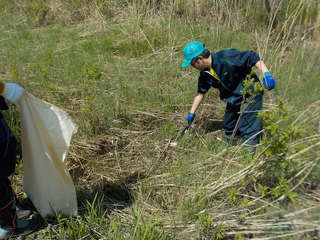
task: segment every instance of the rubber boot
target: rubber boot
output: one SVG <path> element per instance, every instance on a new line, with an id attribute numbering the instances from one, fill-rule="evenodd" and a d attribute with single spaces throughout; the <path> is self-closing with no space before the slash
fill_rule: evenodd
<path id="1" fill-rule="evenodd" d="M 16 228 L 16 210 L 14 206 L 14 199 L 15 201 L 14 195 L 10 192 L 0 203 L 0 239 L 6 239 L 10 237 L 13 233 L 13 232 Z"/>
<path id="2" fill-rule="evenodd" d="M 0 202 L 0 239 L 6 239 L 19 236 L 27 235 L 33 232 L 37 229 L 39 225 L 39 221 L 35 220 L 27 220 L 17 219 L 17 214 L 16 210 L 15 197 L 12 191 Z"/>
<path id="3" fill-rule="evenodd" d="M 18 220 L 19 219 L 24 219 L 28 217 L 32 214 L 32 211 L 31 210 L 27 210 L 21 209 L 17 206 L 16 207 L 16 211 Z"/>

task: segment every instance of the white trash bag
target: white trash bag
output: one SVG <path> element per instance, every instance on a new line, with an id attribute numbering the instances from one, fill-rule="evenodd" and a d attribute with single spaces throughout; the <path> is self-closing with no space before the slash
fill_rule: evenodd
<path id="1" fill-rule="evenodd" d="M 78 212 L 75 187 L 70 175 L 65 161 L 66 157 L 73 133 L 75 133 L 77 127 L 69 115 L 63 110 L 28 93 L 24 93 L 17 105 L 20 111 L 23 167 L 23 186 L 24 190 L 33 203 L 39 213 L 42 217 L 53 216 L 58 212 L 70 216 L 77 216 Z"/>

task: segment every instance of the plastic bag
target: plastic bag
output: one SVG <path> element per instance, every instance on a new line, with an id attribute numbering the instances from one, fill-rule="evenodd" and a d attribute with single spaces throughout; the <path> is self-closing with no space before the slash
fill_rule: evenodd
<path id="1" fill-rule="evenodd" d="M 23 166 L 23 186 L 24 190 L 33 203 L 39 213 L 42 217 L 53 216 L 58 212 L 62 213 L 69 216 L 75 216 L 78 214 L 77 209 L 77 202 L 75 188 L 67 167 L 65 160 L 72 136 L 77 127 L 69 115 L 63 110 L 28 93 L 24 93 L 17 105 L 20 111 Z"/>

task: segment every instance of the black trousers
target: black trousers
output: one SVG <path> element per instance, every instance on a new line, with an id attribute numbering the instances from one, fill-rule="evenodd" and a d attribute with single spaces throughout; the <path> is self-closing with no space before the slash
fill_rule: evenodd
<path id="1" fill-rule="evenodd" d="M 8 178 L 4 178 L 6 179 L 1 179 L 0 182 L 0 201 L 6 197 L 11 191 L 12 193 L 12 189 L 11 184 Z"/>
<path id="2" fill-rule="evenodd" d="M 7 124 L 2 113 L 0 111 L 0 200 L 7 196 L 7 194 L 11 192 L 12 190 L 10 182 L 8 178 L 14 171 L 15 170 L 16 160 L 16 149 L 17 143 L 15 138 L 13 134 Z"/>

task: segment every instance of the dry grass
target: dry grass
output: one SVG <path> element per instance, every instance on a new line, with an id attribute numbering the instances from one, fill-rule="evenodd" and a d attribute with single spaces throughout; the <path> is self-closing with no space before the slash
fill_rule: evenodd
<path id="1" fill-rule="evenodd" d="M 105 232 L 115 221 L 128 239 L 132 239 L 129 233 L 136 218 L 152 219 L 173 239 L 215 239 L 212 233 L 219 232 L 227 239 L 245 238 L 268 239 L 308 239 L 319 237 L 319 193 L 317 168 L 319 159 L 320 119 L 319 101 L 292 115 L 294 125 L 302 125 L 304 138 L 292 140 L 289 148 L 295 153 L 284 158 L 288 161 L 295 161 L 297 171 L 290 175 L 288 192 L 295 192 L 299 194 L 294 204 L 284 195 L 278 197 L 262 195 L 255 181 L 272 174 L 263 168 L 268 162 L 264 154 L 267 146 L 262 147 L 259 154 L 254 157 L 242 146 L 227 147 L 223 141 L 222 126 L 224 105 L 217 102 L 217 94 L 210 95 L 200 110 L 192 127 L 176 148 L 170 147 L 170 142 L 175 141 L 185 126 L 185 116 L 190 106 L 183 101 L 173 104 L 165 97 L 173 97 L 163 93 L 170 81 L 191 83 L 192 72 L 171 70 L 180 59 L 180 51 L 184 44 L 198 35 L 197 25 L 203 24 L 208 31 L 215 31 L 220 25 L 232 33 L 243 31 L 254 44 L 246 42 L 243 46 L 251 45 L 264 55 L 275 61 L 270 65 L 277 71 L 276 64 L 292 57 L 291 48 L 298 41 L 314 41 L 310 34 L 318 25 L 303 27 L 299 31 L 290 19 L 285 19 L 282 25 L 277 27 L 270 25 L 265 34 L 270 42 L 261 42 L 262 37 L 250 32 L 260 12 L 237 12 L 233 9 L 244 3 L 240 1 L 211 1 L 209 7 L 207 1 L 151 1 L 157 5 L 148 5 L 144 2 L 136 1 L 120 4 L 116 1 L 107 1 L 100 6 L 96 0 L 84 5 L 65 5 L 65 1 L 46 1 L 43 6 L 30 5 L 23 1 L 18 5 L 22 10 L 33 9 L 36 31 L 54 26 L 59 21 L 64 21 L 62 25 L 79 30 L 74 38 L 59 42 L 59 52 L 64 53 L 69 47 L 68 42 L 75 41 L 79 46 L 91 37 L 117 29 L 118 41 L 112 45 L 112 55 L 118 62 L 125 61 L 132 76 L 140 81 L 124 83 L 129 90 L 135 91 L 137 82 L 144 82 L 139 87 L 143 94 L 156 87 L 160 92 L 156 106 L 130 106 L 135 99 L 123 97 L 116 102 L 119 106 L 128 105 L 124 114 L 116 114 L 111 124 L 94 134 L 90 131 L 95 123 L 91 118 L 98 118 L 98 124 L 105 124 L 99 114 L 93 111 L 88 114 L 80 114 L 82 109 L 88 107 L 88 101 L 82 98 L 91 91 L 75 83 L 68 89 L 34 89 L 35 93 L 59 105 L 59 98 L 55 98 L 57 90 L 71 101 L 64 107 L 81 124 L 82 134 L 75 135 L 68 155 L 69 169 L 75 183 L 78 195 L 80 215 L 84 216 L 88 213 L 86 202 L 92 203 L 97 194 L 102 199 L 101 207 L 109 212 L 104 218 L 106 226 L 101 226 L 104 230 L 95 230 L 102 239 Z M 108 89 L 114 79 L 118 80 L 127 75 L 122 68 L 105 61 L 106 69 L 112 66 L 115 70 L 103 74 L 97 85 L 107 82 L 104 89 L 95 89 L 93 93 L 100 97 L 113 94 L 116 88 Z M 120 51 L 122 46 L 130 41 L 139 43 L 130 56 L 123 56 Z M 267 94 L 266 109 L 275 109 L 276 92 Z M 64 224 L 48 221 L 42 228 L 48 233 L 54 233 L 56 228 Z M 13 176 L 18 193 L 21 189 L 22 179 L 18 174 Z M 177 28 L 175 18 L 182 24 L 189 24 L 191 30 L 184 35 L 185 27 Z M 235 201 L 231 201 L 230 190 L 239 192 Z M 186 100 L 185 94 L 177 91 L 174 97 Z M 115 107 L 114 102 L 104 103 L 99 106 Z M 209 40 L 212 36 L 202 32 L 201 36 Z M 163 31 L 161 23 L 166 20 L 169 22 Z M 90 228 L 89 223 L 82 221 L 84 228 Z M 219 42 L 211 41 L 212 45 L 221 47 Z M 18 199 L 28 201 L 22 193 Z M 64 72 L 63 67 L 55 72 Z M 272 56 L 273 51 L 280 53 Z M 19 165 L 17 172 L 22 171 Z M 312 42 L 314 47 L 319 44 Z"/>

